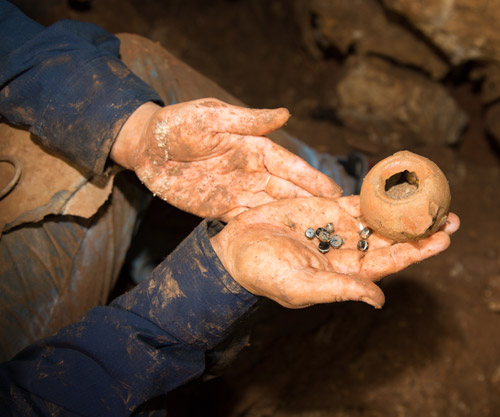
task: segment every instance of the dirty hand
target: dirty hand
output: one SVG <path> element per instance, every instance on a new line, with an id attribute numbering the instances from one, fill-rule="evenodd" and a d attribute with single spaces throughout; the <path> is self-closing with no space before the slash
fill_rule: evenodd
<path id="1" fill-rule="evenodd" d="M 247 290 L 253 294 L 267 297 L 288 308 L 300 308 L 315 304 L 349 300 L 363 301 L 377 308 L 381 307 L 385 300 L 383 292 L 374 282 L 445 250 L 450 244 L 450 235 L 459 228 L 459 218 L 451 212 L 443 229 L 425 239 L 416 242 L 394 243 L 373 233 L 368 239 L 370 247 L 365 253 L 356 249 L 359 238 L 360 222 L 359 195 L 334 199 L 313 197 L 282 200 L 251 209 L 230 221 L 223 230 L 211 239 L 212 246 L 230 275 Z M 335 225 L 335 233 L 343 237 L 344 243 L 339 249 L 331 249 L 326 255 L 318 252 L 318 239 L 308 240 L 304 233 L 308 227 L 317 228 L 331 222 Z"/>
<path id="2" fill-rule="evenodd" d="M 283 126 L 289 118 L 289 112 L 283 108 L 271 110 L 248 109 L 227 104 L 212 97 L 163 107 L 150 103 L 143 104 L 125 123 L 111 151 L 111 158 L 122 166 L 134 170 L 143 183 L 154 193 L 178 208 L 202 217 L 213 217 L 226 221 L 249 208 L 283 198 L 314 196 L 339 197 L 342 191 L 331 179 L 314 169 L 301 159 L 263 136 Z"/>

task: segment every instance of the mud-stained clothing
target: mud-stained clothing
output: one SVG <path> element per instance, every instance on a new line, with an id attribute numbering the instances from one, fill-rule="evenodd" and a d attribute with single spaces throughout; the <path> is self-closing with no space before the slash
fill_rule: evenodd
<path id="1" fill-rule="evenodd" d="M 81 166 L 96 173 L 103 172 L 112 144 L 124 122 L 142 104 L 149 101 L 164 104 L 156 91 L 131 72 L 119 59 L 120 40 L 96 25 L 83 22 L 63 20 L 48 27 L 44 27 L 26 16 L 10 3 L 0 0 L 0 114 L 14 124 L 29 126 L 31 131 L 46 146 Z"/>
<path id="2" fill-rule="evenodd" d="M 209 237 L 222 229 L 219 222 L 204 221 L 178 247 L 171 255 L 156 268 L 149 280 L 142 283 L 107 306 L 91 309 L 82 320 L 66 327 L 53 336 L 31 345 L 12 360 L 0 365 L 0 414 L 27 415 L 77 415 L 81 416 L 128 415 L 144 402 L 200 376 L 204 371 L 205 353 L 226 337 L 232 326 L 257 303 L 257 298 L 238 285 L 225 270 L 211 246 Z"/>
<path id="3" fill-rule="evenodd" d="M 222 225 L 204 221 L 186 241 L 156 269 L 151 278 L 107 306 L 93 308 L 81 319 L 83 313 L 91 307 L 105 303 L 121 266 L 134 229 L 134 223 L 145 199 L 144 188 L 135 191 L 126 178 L 118 179 L 100 201 L 92 188 L 106 190 L 97 177 L 105 168 L 110 148 L 123 123 L 138 106 L 147 101 L 169 104 L 207 97 L 215 97 L 232 104 L 243 104 L 216 84 L 177 59 L 156 43 L 135 35 L 114 36 L 94 25 L 81 22 L 62 21 L 46 28 L 31 20 L 6 1 L 0 0 L 0 113 L 12 124 L 27 126 L 37 138 L 30 138 L 27 132 L 3 123 L 0 133 L 9 135 L 13 144 L 24 147 L 16 150 L 26 164 L 18 186 L 0 201 L 0 357 L 7 359 L 22 348 L 43 337 L 0 367 L 0 414 L 29 415 L 127 415 L 145 401 L 199 376 L 204 370 L 205 353 L 226 336 L 235 322 L 256 304 L 257 299 L 236 284 L 222 267 L 207 238 Z M 305 158 L 307 162 L 331 176 L 348 193 L 353 190 L 352 180 L 334 157 L 319 154 L 280 130 L 269 136 L 277 143 Z M 42 166 L 38 157 L 38 141 L 70 160 L 49 155 Z M 37 204 L 21 210 L 17 202 L 23 201 L 23 191 L 33 200 L 36 194 L 47 194 L 47 201 L 37 195 Z M 47 193 L 50 176 L 67 179 L 67 183 Z M 15 213 L 2 223 L 2 208 L 10 205 Z M 48 167 L 49 179 L 39 182 L 39 166 Z M 82 202 L 94 201 L 94 211 L 81 212 Z M 72 162 L 81 166 L 69 177 L 66 165 Z M 27 160 L 24 145 L 31 148 Z M 51 337 L 45 337 L 74 322 Z M 56 169 L 55 159 L 64 161 Z"/>
<path id="4" fill-rule="evenodd" d="M 89 308 L 106 303 L 123 264 L 133 233 L 138 214 L 152 197 L 131 175 L 121 174 L 114 180 L 119 168 L 107 161 L 110 148 L 123 123 L 140 105 L 147 101 L 164 102 L 153 87 L 130 70 L 119 58 L 120 40 L 94 24 L 72 21 L 62 21 L 46 28 L 30 19 L 10 3 L 0 0 L 0 124 L 0 161 L 13 160 L 22 174 L 16 184 L 0 197 L 0 361 L 8 359 L 31 343 L 79 319 Z M 8 172 L 2 162 L 2 175 Z"/>

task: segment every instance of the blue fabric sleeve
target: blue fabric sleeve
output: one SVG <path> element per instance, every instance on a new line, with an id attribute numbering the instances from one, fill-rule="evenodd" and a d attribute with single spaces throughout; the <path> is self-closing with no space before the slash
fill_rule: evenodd
<path id="1" fill-rule="evenodd" d="M 133 74 L 118 58 L 120 42 L 117 38 L 94 24 L 64 20 L 46 28 L 30 19 L 10 3 L 0 0 L 0 114 L 14 124 L 29 126 L 32 133 L 39 137 L 43 144 L 81 166 L 97 173 L 102 172 L 114 140 L 123 124 L 138 106 L 148 101 L 153 101 L 163 105 L 162 100 L 152 88 Z"/>
<path id="2" fill-rule="evenodd" d="M 234 324 L 257 303 L 257 298 L 243 289 L 228 275 L 212 248 L 209 239 L 209 232 L 221 224 L 204 221 L 165 261 L 156 268 L 149 280 L 112 302 L 111 306 L 94 308 L 79 322 L 63 329 L 55 335 L 30 346 L 10 361 L 0 365 L 0 414 L 27 415 L 49 415 L 112 416 L 128 415 L 144 402 L 166 392 L 201 375 L 204 371 L 205 353 L 225 338 Z"/>

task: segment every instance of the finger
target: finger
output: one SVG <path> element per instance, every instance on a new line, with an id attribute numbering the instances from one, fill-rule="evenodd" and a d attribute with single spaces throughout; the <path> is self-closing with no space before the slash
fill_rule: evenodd
<path id="1" fill-rule="evenodd" d="M 261 136 L 266 135 L 282 127 L 288 121 L 290 114 L 288 110 L 284 108 L 270 109 L 251 109 L 239 106 L 231 105 L 215 99 L 205 99 L 200 101 L 199 107 L 209 107 L 215 110 L 217 116 L 214 121 L 214 129 L 221 132 L 226 132 L 240 135 Z"/>
<path id="2" fill-rule="evenodd" d="M 275 176 L 269 176 L 264 187 L 264 191 L 269 195 L 276 199 L 282 199 L 302 197 L 311 197 L 311 193 L 286 180 L 280 178 Z"/>
<path id="3" fill-rule="evenodd" d="M 305 285 L 297 286 L 297 291 L 291 295 L 287 301 L 293 306 L 298 307 L 321 303 L 327 303 L 345 301 L 362 301 L 371 305 L 376 308 L 381 308 L 385 301 L 384 295 L 381 289 L 372 282 L 352 276 L 348 276 L 326 271 L 319 271 L 312 268 L 299 272 L 307 277 Z M 304 276 L 296 278 L 304 281 Z"/>
<path id="4" fill-rule="evenodd" d="M 385 276 L 398 272 L 414 263 L 418 262 L 435 255 L 447 249 L 450 243 L 450 237 L 443 231 L 435 233 L 427 238 L 418 241 L 397 243 L 393 245 L 379 248 L 372 251 L 368 251 L 362 261 L 360 274 L 368 279 L 377 280 Z"/>
<path id="5" fill-rule="evenodd" d="M 257 193 L 247 192 L 242 192 L 238 194 L 238 199 L 236 202 L 237 206 L 232 208 L 226 212 L 217 217 L 219 219 L 225 222 L 227 222 L 238 215 L 252 208 L 276 201 L 273 197 L 262 191 Z"/>
<path id="6" fill-rule="evenodd" d="M 350 196 L 344 197 L 338 199 L 337 201 L 340 207 L 346 211 L 347 213 L 353 217 L 357 218 L 361 216 L 360 201 L 359 195 L 354 195 Z"/>
<path id="7" fill-rule="evenodd" d="M 315 196 L 335 198 L 342 196 L 342 189 L 330 178 L 309 165 L 304 160 L 270 141 L 266 142 L 268 143 L 263 144 L 264 160 L 265 165 L 269 172 L 274 175 L 291 182 Z"/>
<path id="8" fill-rule="evenodd" d="M 220 216 L 219 219 L 220 220 L 226 223 L 227 223 L 235 217 L 249 209 L 248 207 L 239 207 L 232 209 Z"/>
<path id="9" fill-rule="evenodd" d="M 263 191 L 255 193 L 249 192 L 242 192 L 238 194 L 236 203 L 239 205 L 244 206 L 251 208 L 255 207 L 275 201 L 273 197 Z"/>
<path id="10" fill-rule="evenodd" d="M 301 239 L 307 239 L 304 235 L 305 230 L 310 227 L 314 228 L 323 227 L 330 222 L 334 224 L 335 234 L 341 234 L 345 241 L 345 247 L 351 247 L 355 248 L 359 231 L 359 221 L 344 211 L 337 203 L 338 199 L 332 199 L 317 197 L 304 197 L 306 198 L 285 199 L 279 200 L 253 211 L 254 214 L 259 216 L 259 221 L 263 221 L 269 223 L 277 222 L 281 225 L 281 219 L 285 216 L 296 225 L 296 236 Z M 255 216 L 248 216 L 247 222 L 251 223 L 255 221 Z M 316 240 L 311 240 L 310 245 L 317 243 Z"/>
<path id="11" fill-rule="evenodd" d="M 446 222 L 445 223 L 442 228 L 443 231 L 449 235 L 450 235 L 454 233 L 459 229 L 460 225 L 460 220 L 458 216 L 456 214 L 452 213 L 448 213 Z"/>

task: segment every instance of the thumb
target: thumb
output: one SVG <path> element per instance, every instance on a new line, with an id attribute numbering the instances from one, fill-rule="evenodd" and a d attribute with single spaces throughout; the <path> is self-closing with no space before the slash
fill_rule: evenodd
<path id="1" fill-rule="evenodd" d="M 287 122 L 290 117 L 290 113 L 286 108 L 268 109 L 251 109 L 239 106 L 230 105 L 224 103 L 225 106 L 217 108 L 218 119 L 217 117 L 217 131 L 248 136 L 264 136 L 282 127 Z"/>
<path id="2" fill-rule="evenodd" d="M 326 303 L 344 301 L 362 301 L 376 308 L 381 308 L 385 302 L 385 297 L 382 291 L 377 285 L 370 281 L 353 276 L 349 276 L 329 271 L 325 271 L 319 272 L 317 271 L 312 273 L 315 275 L 315 285 L 310 287 L 310 291 L 309 296 L 312 303 Z"/>

